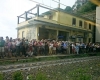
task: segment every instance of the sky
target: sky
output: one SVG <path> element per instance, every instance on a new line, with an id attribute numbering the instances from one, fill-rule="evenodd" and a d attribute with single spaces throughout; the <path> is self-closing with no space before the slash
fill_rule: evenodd
<path id="1" fill-rule="evenodd" d="M 37 4 L 29 0 L 0 0 L 0 38 L 1 36 L 5 38 L 7 36 L 14 38 L 17 38 L 17 29 L 16 31 L 17 23 L 17 16 L 21 15 L 21 14 L 30 9 L 36 5 Z M 55 8 L 59 5 L 57 3 L 51 0 L 32 0 L 46 5 L 47 5 L 51 7 Z M 64 9 L 66 6 L 72 6 L 75 2 L 77 0 L 60 0 L 60 3 L 67 5 L 65 6 L 61 5 L 60 7 Z M 57 1 L 59 0 L 54 0 Z"/>

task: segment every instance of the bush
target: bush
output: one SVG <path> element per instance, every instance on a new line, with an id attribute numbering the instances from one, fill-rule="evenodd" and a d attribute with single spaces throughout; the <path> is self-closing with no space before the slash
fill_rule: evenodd
<path id="1" fill-rule="evenodd" d="M 45 74 L 44 74 L 40 72 L 36 75 L 36 80 L 48 80 Z"/>
<path id="2" fill-rule="evenodd" d="M 3 75 L 4 74 L 0 73 L 0 80 L 3 80 Z"/>
<path id="3" fill-rule="evenodd" d="M 28 75 L 28 76 L 27 80 L 35 80 L 33 76 L 32 75 Z"/>
<path id="4" fill-rule="evenodd" d="M 14 72 L 13 76 L 13 80 L 23 80 L 23 76 L 21 72 L 22 71 L 18 71 Z"/>

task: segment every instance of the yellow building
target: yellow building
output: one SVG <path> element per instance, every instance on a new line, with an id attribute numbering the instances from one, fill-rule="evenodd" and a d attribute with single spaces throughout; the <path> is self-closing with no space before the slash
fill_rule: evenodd
<path id="1" fill-rule="evenodd" d="M 38 39 L 36 40 L 45 39 L 50 39 L 63 40 L 79 42 L 92 42 L 94 37 L 95 37 L 94 34 L 94 22 L 88 19 L 82 17 L 78 15 L 71 13 L 69 13 L 63 10 L 64 9 L 55 8 L 57 9 L 52 9 L 39 5 L 37 5 L 37 6 L 29 10 L 23 14 L 19 16 L 18 17 L 18 25 L 17 30 L 18 38 L 22 38 L 24 37 L 30 40 L 33 39 Z M 49 10 L 43 13 L 40 13 L 41 9 L 42 8 L 48 9 Z M 20 18 L 21 19 L 23 18 L 26 20 L 22 22 L 20 22 Z M 35 9 L 38 11 L 35 13 L 31 13 L 33 12 L 32 11 L 34 12 L 34 8 Z M 32 15 L 31 17 L 28 15 Z"/>

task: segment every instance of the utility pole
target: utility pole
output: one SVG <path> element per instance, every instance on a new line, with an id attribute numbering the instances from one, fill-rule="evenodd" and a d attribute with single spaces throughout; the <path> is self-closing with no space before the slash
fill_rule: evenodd
<path id="1" fill-rule="evenodd" d="M 60 0 L 59 0 L 58 7 L 59 9 L 60 7 Z"/>
<path id="2" fill-rule="evenodd" d="M 60 0 L 59 0 L 58 7 L 58 24 L 60 24 Z"/>

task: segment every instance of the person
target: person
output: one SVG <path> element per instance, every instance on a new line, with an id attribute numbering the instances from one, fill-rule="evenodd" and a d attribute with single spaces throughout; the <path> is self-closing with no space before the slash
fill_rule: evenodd
<path id="1" fill-rule="evenodd" d="M 48 42 L 45 42 L 45 55 L 48 55 L 49 51 L 49 47 L 48 44 L 49 46 Z"/>
<path id="2" fill-rule="evenodd" d="M 20 56 L 24 56 L 23 55 L 26 57 L 27 57 L 25 45 L 25 40 L 23 38 L 20 43 Z"/>
<path id="3" fill-rule="evenodd" d="M 0 37 L 0 58 L 4 58 L 4 52 L 5 40 L 4 42 L 3 37 Z"/>
<path id="4" fill-rule="evenodd" d="M 75 50 L 78 55 L 79 53 L 79 43 L 75 43 Z"/>
<path id="5" fill-rule="evenodd" d="M 32 39 L 29 43 L 29 47 L 28 54 L 29 56 L 33 56 L 33 44 Z"/>
<path id="6" fill-rule="evenodd" d="M 12 39 L 10 39 L 8 43 L 8 57 L 11 58 L 12 56 Z"/>
<path id="7" fill-rule="evenodd" d="M 21 42 L 19 38 L 18 38 L 15 43 L 16 45 L 16 57 L 19 56 L 20 56 L 20 44 Z"/>
<path id="8" fill-rule="evenodd" d="M 57 54 L 56 53 L 57 44 L 54 40 L 53 45 L 53 54 Z"/>
<path id="9" fill-rule="evenodd" d="M 49 55 L 52 55 L 53 43 L 54 42 L 50 42 L 49 45 Z"/>
<path id="10" fill-rule="evenodd" d="M 72 53 L 75 54 L 75 43 L 72 43 Z"/>
<path id="11" fill-rule="evenodd" d="M 63 46 L 63 50 L 66 55 L 68 48 L 68 43 L 66 42 L 64 42 Z"/>
<path id="12" fill-rule="evenodd" d="M 12 42 L 12 54 L 15 58 L 16 56 L 16 46 L 15 39 L 13 39 Z"/>

